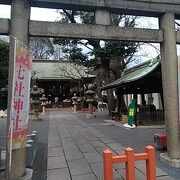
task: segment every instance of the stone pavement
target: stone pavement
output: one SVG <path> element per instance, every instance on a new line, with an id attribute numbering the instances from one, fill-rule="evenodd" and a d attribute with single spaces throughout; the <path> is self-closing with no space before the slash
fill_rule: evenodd
<path id="1" fill-rule="evenodd" d="M 92 124 L 86 123 L 92 119 L 87 120 L 85 114 L 81 113 L 74 114 L 70 111 L 60 109 L 57 111 L 49 112 L 49 121 L 48 144 L 48 151 L 47 174 L 47 180 L 103 180 L 103 164 L 102 153 L 104 149 L 110 149 L 114 155 L 120 154 L 120 155 L 124 154 L 124 148 L 121 144 L 116 142 L 111 138 L 97 129 L 93 122 Z M 136 180 L 145 180 L 146 178 L 145 165 L 145 161 L 137 161 L 136 164 Z M 125 179 L 124 164 L 114 164 L 114 180 L 121 179 Z M 177 179 L 170 176 L 164 171 L 160 168 L 156 167 L 157 180 L 174 180 Z M 97 121 L 100 123 L 108 124 L 107 122 L 101 119 L 101 123 L 98 118 Z M 118 126 L 119 129 L 123 127 Z"/>

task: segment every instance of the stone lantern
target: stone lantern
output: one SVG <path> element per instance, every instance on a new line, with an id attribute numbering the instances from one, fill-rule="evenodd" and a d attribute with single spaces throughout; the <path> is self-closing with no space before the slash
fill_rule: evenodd
<path id="1" fill-rule="evenodd" d="M 73 107 L 73 113 L 76 113 L 77 111 L 77 107 L 78 101 L 77 103 L 78 98 L 75 93 L 73 97 L 72 98 L 73 103 L 72 101 Z"/>
<path id="2" fill-rule="evenodd" d="M 31 102 L 33 111 L 33 115 L 32 120 L 37 121 L 42 120 L 39 116 L 40 107 L 41 101 L 39 99 L 40 95 L 44 92 L 43 89 L 39 88 L 35 85 L 32 87 L 31 93 L 30 91 L 31 97 Z"/>
<path id="3" fill-rule="evenodd" d="M 42 115 L 44 115 L 46 112 L 47 98 L 46 99 L 45 94 L 43 94 L 42 97 L 39 98 L 41 102 L 42 111 Z"/>
<path id="4" fill-rule="evenodd" d="M 89 83 L 88 89 L 85 93 L 87 97 L 86 101 L 88 104 L 88 111 L 87 118 L 93 118 L 93 108 L 94 96 L 95 92 L 94 89 L 94 85 L 90 84 Z"/>

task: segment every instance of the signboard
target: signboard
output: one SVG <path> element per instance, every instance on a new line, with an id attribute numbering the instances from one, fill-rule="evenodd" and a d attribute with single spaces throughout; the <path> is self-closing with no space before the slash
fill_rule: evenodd
<path id="1" fill-rule="evenodd" d="M 30 86 L 30 82 L 32 66 L 32 55 L 28 48 L 21 43 L 17 40 L 15 40 L 15 59 L 13 80 L 12 93 L 12 97 L 11 114 L 10 118 L 11 130 L 11 140 L 12 150 L 15 149 L 20 149 L 25 147 L 27 139 L 28 118 L 29 112 L 29 102 Z"/>
<path id="2" fill-rule="evenodd" d="M 128 107 L 128 125 L 132 126 L 133 125 L 136 113 L 136 101 L 137 100 L 133 99 Z"/>
<path id="3" fill-rule="evenodd" d="M 134 123 L 136 112 L 136 101 L 137 100 L 133 99 L 128 107 L 128 122 L 124 124 L 124 127 L 129 128 L 135 128 L 136 126 L 135 127 Z"/>

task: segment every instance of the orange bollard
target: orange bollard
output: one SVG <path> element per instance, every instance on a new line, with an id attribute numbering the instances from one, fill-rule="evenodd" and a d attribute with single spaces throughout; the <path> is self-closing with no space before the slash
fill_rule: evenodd
<path id="1" fill-rule="evenodd" d="M 103 156 L 104 164 L 103 162 L 104 166 L 104 180 L 113 180 L 113 167 L 112 163 L 113 165 L 112 158 L 112 152 L 109 150 L 104 150 L 103 152 Z"/>
<path id="2" fill-rule="evenodd" d="M 155 159 L 155 148 L 149 145 L 150 146 L 146 146 L 145 151 L 148 155 L 148 159 L 146 161 L 146 168 L 147 180 L 156 180 L 156 174 Z"/>
<path id="3" fill-rule="evenodd" d="M 127 162 L 125 163 L 126 165 L 126 180 L 135 180 L 135 168 L 134 153 L 134 149 L 133 149 L 129 147 L 125 149 L 125 154 L 127 157 Z"/>

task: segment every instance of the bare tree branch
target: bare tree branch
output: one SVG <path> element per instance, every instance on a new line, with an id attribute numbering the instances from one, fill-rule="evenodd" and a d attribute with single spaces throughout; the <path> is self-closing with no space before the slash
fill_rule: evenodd
<path id="1" fill-rule="evenodd" d="M 131 53 L 125 63 L 125 60 L 124 63 L 124 67 L 125 69 L 126 65 L 130 63 L 135 53 L 134 51 L 133 53 Z M 140 47 L 140 43 L 136 43 L 135 47 L 136 49 L 139 45 Z"/>
<path id="2" fill-rule="evenodd" d="M 54 69 L 55 73 L 64 78 L 66 78 L 74 80 L 74 81 L 79 80 L 82 82 L 84 77 L 89 77 L 89 74 L 86 72 L 87 68 L 78 65 L 73 63 L 56 63 Z"/>
<path id="3" fill-rule="evenodd" d="M 68 17 L 71 22 L 72 23 L 76 23 L 74 16 L 75 12 L 73 10 L 71 14 L 66 10 L 64 8 L 63 11 L 67 17 Z"/>

